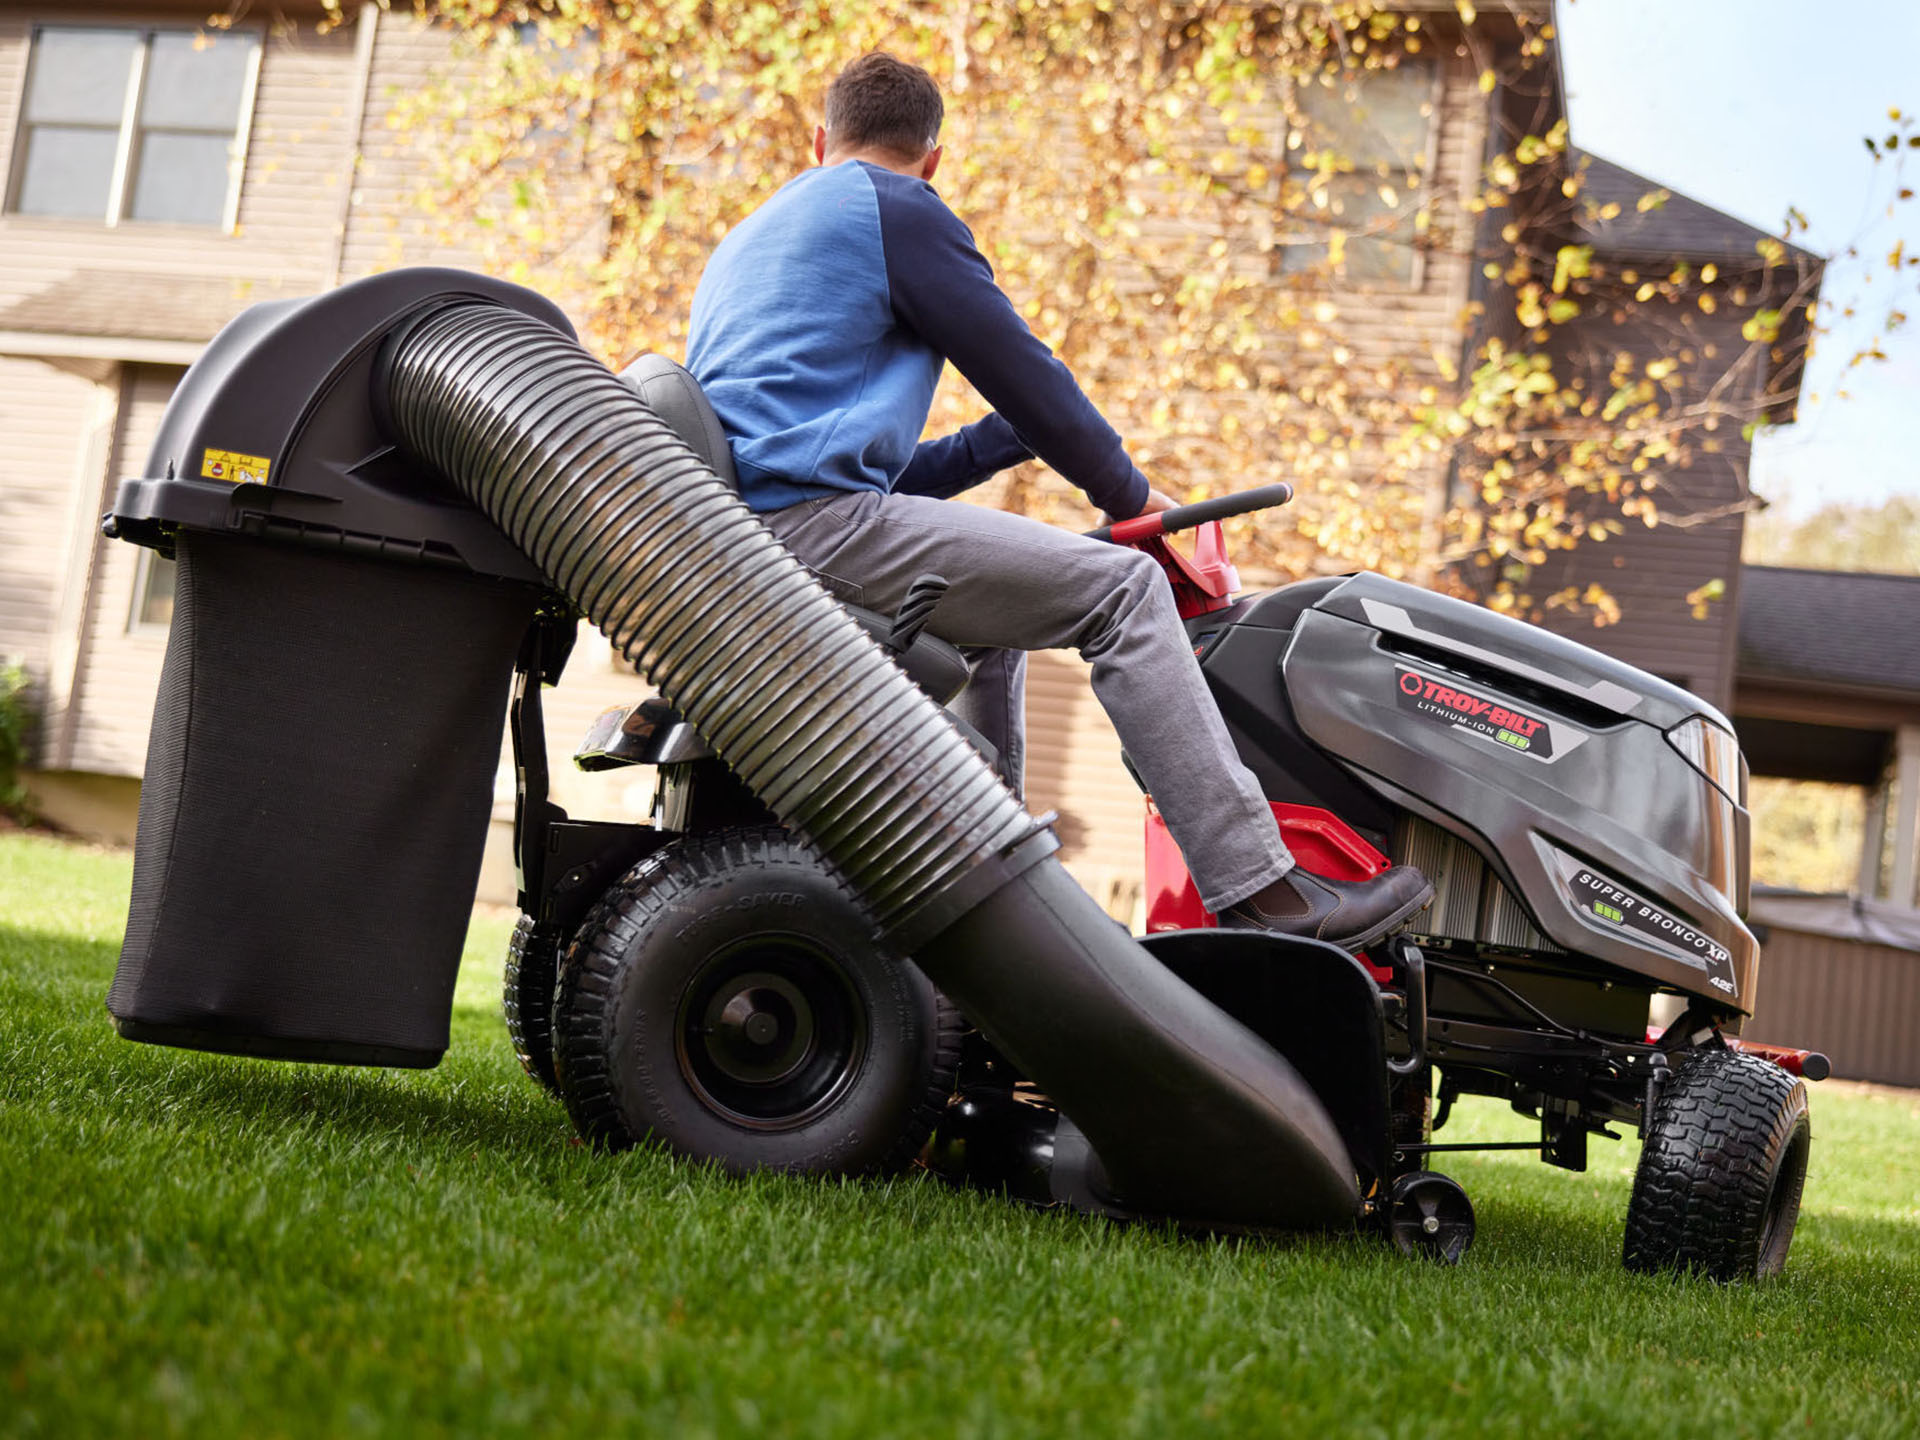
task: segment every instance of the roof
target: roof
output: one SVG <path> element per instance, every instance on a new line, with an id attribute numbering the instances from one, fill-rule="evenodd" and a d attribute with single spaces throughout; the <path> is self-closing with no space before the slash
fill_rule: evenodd
<path id="1" fill-rule="evenodd" d="M 121 337 L 129 340 L 203 342 L 211 338 L 235 313 L 256 301 L 281 297 L 279 287 L 237 280 L 227 276 L 85 269 L 74 271 L 0 311 L 0 332 Z"/>
<path id="2" fill-rule="evenodd" d="M 1758 242 L 1779 238 L 1626 168 L 1585 151 L 1575 151 L 1575 164 L 1584 163 L 1581 219 L 1575 224 L 1598 251 L 1612 255 L 1759 263 Z M 1819 256 L 1783 240 L 1790 259 L 1798 256 L 1807 265 L 1820 265 Z M 1639 201 L 1650 194 L 1665 194 L 1665 202 L 1643 211 Z M 1616 204 L 1620 212 L 1610 220 L 1599 219 L 1592 211 Z"/>
<path id="3" fill-rule="evenodd" d="M 1747 919 L 1752 924 L 1865 943 L 1920 953 L 1920 911 L 1888 902 L 1841 894 L 1818 894 L 1755 885 Z"/>
<path id="4" fill-rule="evenodd" d="M 1737 627 L 1737 668 L 1742 675 L 1807 681 L 1825 685 L 1920 694 L 1920 576 L 1749 566 L 1742 569 Z"/>

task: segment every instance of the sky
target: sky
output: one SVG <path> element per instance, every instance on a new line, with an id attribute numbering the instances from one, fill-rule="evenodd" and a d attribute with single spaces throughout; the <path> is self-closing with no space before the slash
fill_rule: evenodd
<path id="1" fill-rule="evenodd" d="M 1774 234 L 1792 205 L 1812 223 L 1796 243 L 1828 257 L 1859 243 L 1868 263 L 1833 260 L 1823 287 L 1825 299 L 1859 298 L 1861 311 L 1885 318 L 1891 288 L 1884 255 L 1897 238 L 1920 254 L 1920 197 L 1885 211 L 1895 189 L 1888 165 L 1873 163 L 1862 138 L 1887 134 L 1889 108 L 1920 114 L 1920 0 L 1556 0 L 1572 142 Z M 1797 424 L 1760 438 L 1751 479 L 1757 494 L 1797 515 L 1828 502 L 1873 503 L 1897 492 L 1920 492 L 1920 296 L 1911 277 L 1903 282 L 1915 328 L 1883 339 L 1888 360 L 1841 373 L 1843 359 L 1872 339 L 1874 327 L 1858 322 L 1823 339 L 1812 362 Z M 1920 191 L 1920 150 L 1913 150 L 1906 183 Z"/>

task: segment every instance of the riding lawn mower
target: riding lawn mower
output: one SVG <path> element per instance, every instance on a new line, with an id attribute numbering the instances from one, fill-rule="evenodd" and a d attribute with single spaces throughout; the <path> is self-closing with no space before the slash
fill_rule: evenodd
<path id="1" fill-rule="evenodd" d="M 1096 534 L 1153 552 L 1173 584 L 1203 673 L 1293 852 L 1310 871 L 1353 880 L 1414 864 L 1437 892 L 1408 930 L 1355 956 L 1316 940 L 1217 926 L 1146 799 L 1146 935 L 1130 937 L 1061 868 L 1049 817 L 1030 817 L 994 771 L 992 747 L 943 708 L 967 681 L 965 658 L 929 633 L 945 581 L 923 576 L 894 616 L 841 605 L 775 541 L 734 495 L 725 438 L 690 375 L 651 356 L 619 378 L 581 351 L 561 314 L 530 291 L 450 270 L 409 270 L 242 313 L 186 376 L 159 430 L 148 476 L 122 485 L 107 530 L 177 558 L 176 606 L 142 797 L 132 914 L 109 1008 L 129 1039 L 331 1063 L 431 1066 L 446 1049 L 452 982 L 483 843 L 503 708 L 513 746 L 521 917 L 507 960 L 505 1010 L 517 1054 L 592 1143 L 653 1143 L 730 1168 L 870 1175 L 916 1166 L 1023 1201 L 1220 1233 L 1368 1227 L 1408 1252 L 1457 1262 L 1473 1239 L 1472 1204 L 1433 1160 L 1482 1145 L 1438 1140 L 1460 1095 L 1493 1095 L 1539 1121 L 1539 1140 L 1506 1144 L 1581 1171 L 1591 1136 L 1643 1138 L 1623 1247 L 1628 1267 L 1765 1277 L 1785 1264 L 1810 1144 L 1805 1086 L 1825 1057 L 1741 1042 L 1760 956 L 1747 925 L 1746 769 L 1727 719 L 1682 689 L 1530 625 L 1372 573 L 1310 579 L 1240 599 L 1218 521 L 1288 499 L 1283 485 L 1117 523 Z M 550 800 L 540 691 L 558 679 L 583 616 L 660 688 L 660 698 L 601 716 L 575 757 L 587 769 L 654 766 L 658 792 L 649 824 L 573 820 Z"/>

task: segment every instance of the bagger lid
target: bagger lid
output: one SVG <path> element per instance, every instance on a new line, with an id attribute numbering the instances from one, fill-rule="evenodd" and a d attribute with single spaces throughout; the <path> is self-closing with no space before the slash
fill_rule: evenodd
<path id="1" fill-rule="evenodd" d="M 106 533 L 169 553 L 178 528 L 318 544 L 397 561 L 447 565 L 482 575 L 537 584 L 544 583 L 537 569 L 488 518 L 425 465 L 400 454 L 380 431 L 369 380 L 380 343 L 411 315 L 465 300 L 484 299 L 520 310 L 571 336 L 572 326 L 554 304 L 530 290 L 454 269 L 415 268 L 370 277 L 316 297 L 260 303 L 242 312 L 214 338 L 177 387 L 156 434 L 145 476 L 123 481 L 105 521 Z"/>

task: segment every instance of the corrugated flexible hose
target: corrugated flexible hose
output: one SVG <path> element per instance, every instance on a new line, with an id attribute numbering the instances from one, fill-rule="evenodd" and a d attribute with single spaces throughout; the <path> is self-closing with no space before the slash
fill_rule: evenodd
<path id="1" fill-rule="evenodd" d="M 818 845 L 889 932 L 983 859 L 1000 854 L 1036 830 L 1035 823 L 961 735 L 697 456 L 622 383 L 566 336 L 529 318 L 493 305 L 465 304 L 435 310 L 397 340 L 389 352 L 386 405 L 398 439 L 460 485 L 668 698 L 779 818 Z"/>
<path id="2" fill-rule="evenodd" d="M 1237 1223 L 1316 1226 L 1351 1219 L 1358 1202 L 1353 1164 L 1329 1115 L 1291 1064 L 1139 948 L 1049 856 L 1054 844 L 959 733 L 700 459 L 628 388 L 564 334 L 494 303 L 462 302 L 426 312 L 389 335 L 375 377 L 375 403 L 394 438 L 452 480 L 648 676 L 782 822 L 809 839 L 861 897 L 878 924 L 1081 1127 L 1125 1205 L 1142 1211 Z"/>

